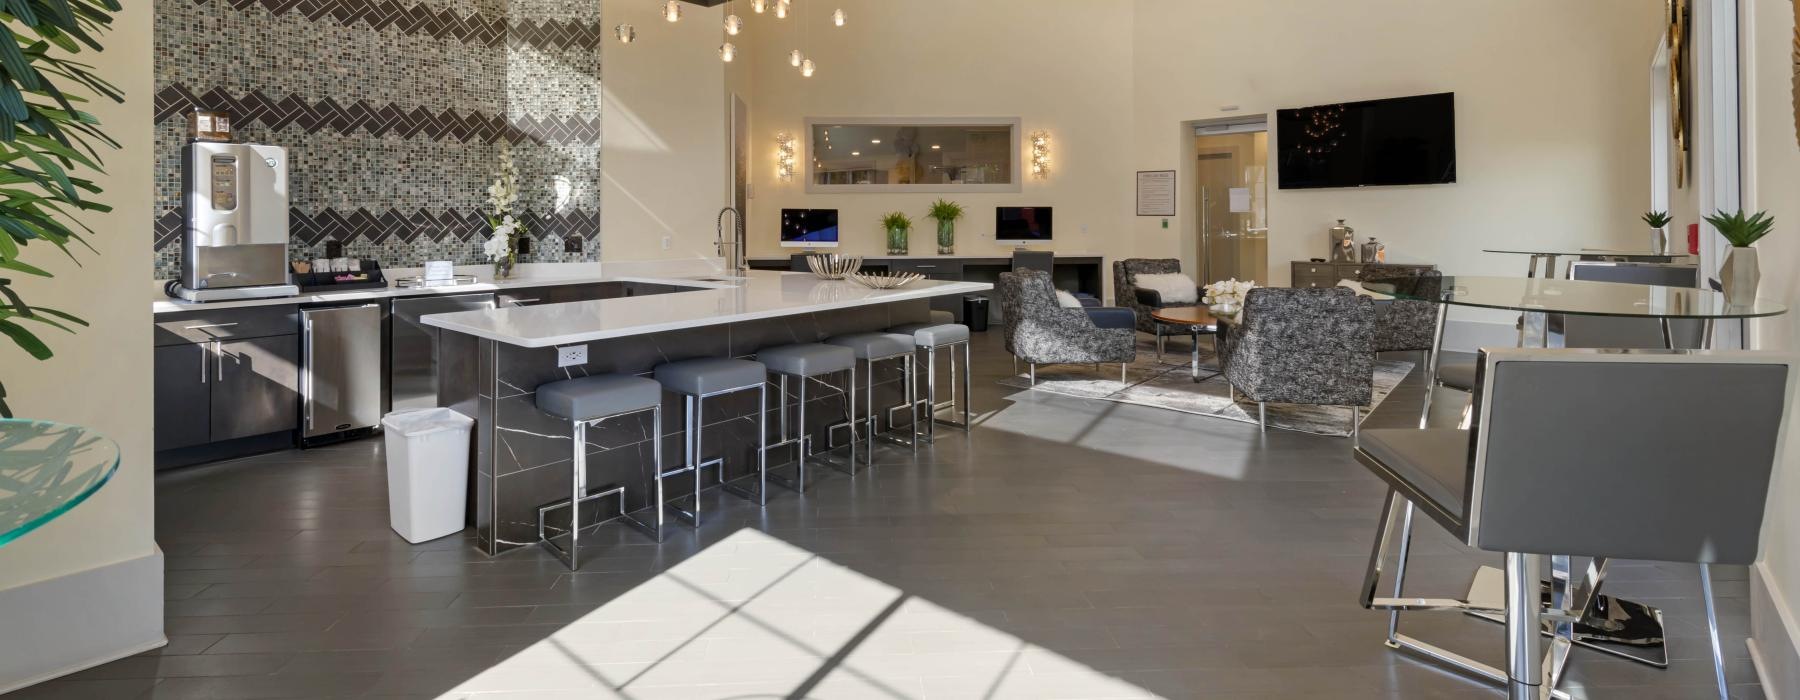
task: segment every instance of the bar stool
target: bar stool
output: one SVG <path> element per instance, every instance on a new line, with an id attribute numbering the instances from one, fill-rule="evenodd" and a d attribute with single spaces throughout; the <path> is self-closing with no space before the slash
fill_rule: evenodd
<path id="1" fill-rule="evenodd" d="M 863 419 L 855 418 L 855 407 L 851 405 L 851 421 L 852 441 L 855 442 L 858 423 L 869 423 L 863 463 L 872 465 L 874 442 L 880 420 L 874 409 L 874 366 L 876 362 L 898 360 L 902 362 L 904 385 L 904 405 L 912 409 L 912 435 L 906 442 L 916 454 L 918 438 L 918 422 L 914 368 L 914 341 L 912 336 L 893 333 L 870 332 L 836 336 L 825 340 L 827 344 L 851 349 L 867 374 L 865 381 L 865 411 Z"/>
<path id="2" fill-rule="evenodd" d="M 766 367 L 758 361 L 727 358 L 697 358 L 658 365 L 652 373 L 662 388 L 684 396 L 684 461 L 682 467 L 664 474 L 670 476 L 692 471 L 694 476 L 693 509 L 689 511 L 676 506 L 675 513 L 696 528 L 701 525 L 701 471 L 708 467 L 718 467 L 718 482 L 724 490 L 760 505 L 766 505 L 766 415 L 762 407 L 766 405 Z M 726 477 L 723 457 L 702 461 L 704 399 L 753 389 L 759 392 L 757 423 L 758 440 L 757 459 L 758 488 L 753 492 L 737 487 Z"/>
<path id="3" fill-rule="evenodd" d="M 660 444 L 662 387 L 657 382 L 646 378 L 612 374 L 606 374 L 563 380 L 541 385 L 537 388 L 535 402 L 539 410 L 569 421 L 572 429 L 572 486 L 570 499 L 539 507 L 537 511 L 538 542 L 572 570 L 578 570 L 580 511 L 581 502 L 617 495 L 619 500 L 620 518 L 658 542 L 662 542 L 663 494 L 661 480 L 662 456 Z M 652 480 L 654 524 L 642 522 L 626 512 L 626 488 L 622 485 L 592 493 L 587 492 L 587 428 L 607 420 L 647 412 L 652 414 L 653 470 Z M 548 511 L 567 506 L 571 511 L 570 544 L 565 551 L 545 537 L 545 522 Z"/>
<path id="4" fill-rule="evenodd" d="M 804 493 L 807 484 L 806 463 L 812 441 L 806 420 L 807 387 L 809 382 L 824 375 L 849 371 L 845 392 L 847 413 L 851 411 L 856 399 L 856 354 L 851 348 L 817 343 L 805 343 L 780 346 L 759 350 L 757 360 L 778 377 L 779 440 L 766 446 L 770 449 L 796 445 L 796 478 L 792 481 L 771 473 L 770 479 L 798 493 Z M 798 379 L 798 429 L 794 437 L 789 437 L 788 422 L 788 381 L 791 376 Z M 855 475 L 856 440 L 850 440 L 850 458 L 847 466 L 838 466 L 839 470 Z"/>
<path id="5" fill-rule="evenodd" d="M 970 331 L 967 326 L 953 323 L 911 323 L 890 328 L 887 332 L 911 336 L 917 349 L 925 351 L 927 358 L 925 371 L 927 416 L 931 419 L 926 424 L 926 442 L 935 442 L 935 425 L 941 423 L 967 431 L 969 427 L 971 371 Z M 941 406 L 936 400 L 935 380 L 936 357 L 939 349 L 948 349 L 950 389 L 950 400 Z M 958 405 L 956 394 L 957 362 L 955 349 L 961 346 L 963 356 L 961 422 L 941 421 L 936 417 L 938 411 L 946 407 L 954 409 Z"/>

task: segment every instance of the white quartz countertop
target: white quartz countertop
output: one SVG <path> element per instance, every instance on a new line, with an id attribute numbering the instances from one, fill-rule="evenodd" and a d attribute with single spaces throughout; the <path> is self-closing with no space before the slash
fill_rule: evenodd
<path id="1" fill-rule="evenodd" d="M 546 305 L 428 315 L 420 320 L 427 325 L 523 347 L 547 347 L 727 323 L 991 290 L 994 286 L 987 283 L 920 280 L 900 289 L 874 290 L 847 280 L 822 280 L 808 273 L 751 271 L 748 276 L 726 284 L 708 283 L 705 289 L 674 293 Z M 700 286 L 692 281 L 665 278 L 645 281 Z"/>
<path id="2" fill-rule="evenodd" d="M 343 303 L 400 297 L 491 292 L 615 281 L 639 281 L 697 286 L 706 286 L 710 283 L 687 279 L 688 275 L 657 275 L 603 274 L 599 264 L 565 264 L 558 266 L 544 266 L 552 272 L 499 280 L 493 280 L 487 266 L 457 268 L 459 274 L 481 271 L 481 279 L 476 283 L 427 287 L 397 287 L 393 280 L 418 274 L 420 270 L 411 268 L 390 270 L 389 286 L 382 288 L 309 293 L 285 297 L 204 302 L 193 302 L 169 297 L 164 291 L 164 281 L 155 281 L 151 301 L 154 314 L 217 310 L 261 306 Z"/>

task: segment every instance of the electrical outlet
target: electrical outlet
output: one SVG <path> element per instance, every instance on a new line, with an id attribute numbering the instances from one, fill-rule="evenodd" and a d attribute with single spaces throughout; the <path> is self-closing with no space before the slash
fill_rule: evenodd
<path id="1" fill-rule="evenodd" d="M 666 251 L 672 249 L 673 240 L 671 236 L 665 236 L 661 238 L 661 249 Z"/>
<path id="2" fill-rule="evenodd" d="M 580 345 L 562 346 L 557 348 L 558 367 L 561 368 L 586 364 L 588 360 L 588 347 L 585 343 Z"/>
<path id="3" fill-rule="evenodd" d="M 579 254 L 583 252 L 583 242 L 581 238 L 577 236 L 570 236 L 564 240 L 564 252 L 567 253 Z"/>

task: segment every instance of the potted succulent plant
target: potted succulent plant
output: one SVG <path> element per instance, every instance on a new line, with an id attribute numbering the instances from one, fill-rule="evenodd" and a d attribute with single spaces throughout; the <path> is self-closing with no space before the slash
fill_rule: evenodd
<path id="1" fill-rule="evenodd" d="M 937 239 L 938 255 L 949 255 L 954 254 L 955 233 L 955 222 L 963 216 L 964 208 L 960 204 L 940 198 L 931 205 L 928 216 L 937 221 Z"/>
<path id="2" fill-rule="evenodd" d="M 1751 304 L 1755 303 L 1760 277 L 1758 253 L 1752 245 L 1772 230 L 1774 220 L 1765 211 L 1746 217 L 1741 210 L 1730 214 L 1721 211 L 1704 218 L 1733 246 L 1720 270 L 1720 279 L 1728 304 Z"/>
<path id="3" fill-rule="evenodd" d="M 912 224 L 911 219 L 901 212 L 891 212 L 882 218 L 881 223 L 886 232 L 887 242 L 887 254 L 892 255 L 906 255 L 909 250 L 909 235 Z"/>
<path id="4" fill-rule="evenodd" d="M 1669 249 L 1669 238 L 1667 227 L 1672 219 L 1666 211 L 1651 211 L 1643 214 L 1640 218 L 1650 227 L 1651 241 L 1650 250 L 1659 255 L 1667 254 Z"/>

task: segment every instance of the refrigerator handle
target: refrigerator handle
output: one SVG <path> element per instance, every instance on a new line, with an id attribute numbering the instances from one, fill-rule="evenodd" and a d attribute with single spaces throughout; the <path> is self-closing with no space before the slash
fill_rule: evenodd
<path id="1" fill-rule="evenodd" d="M 305 408 L 305 424 L 307 430 L 312 430 L 314 421 L 313 384 L 313 359 L 314 339 L 312 334 L 313 328 L 313 320 L 307 316 L 304 321 L 303 343 L 304 353 L 302 364 L 301 384 L 302 402 Z"/>

